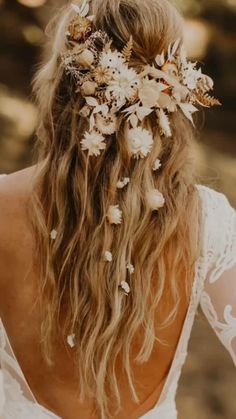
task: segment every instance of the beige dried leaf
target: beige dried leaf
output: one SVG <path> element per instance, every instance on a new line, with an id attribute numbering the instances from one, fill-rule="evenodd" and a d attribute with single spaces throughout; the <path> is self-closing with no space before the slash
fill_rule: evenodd
<path id="1" fill-rule="evenodd" d="M 197 93 L 196 96 L 197 103 L 199 103 L 204 106 L 207 107 L 217 106 L 221 106 L 222 105 L 220 101 L 216 98 L 207 94 Z"/>
<path id="2" fill-rule="evenodd" d="M 125 46 L 122 51 L 122 54 L 124 58 L 127 62 L 129 62 L 133 51 L 133 39 L 132 35 L 131 35 L 129 40 Z"/>

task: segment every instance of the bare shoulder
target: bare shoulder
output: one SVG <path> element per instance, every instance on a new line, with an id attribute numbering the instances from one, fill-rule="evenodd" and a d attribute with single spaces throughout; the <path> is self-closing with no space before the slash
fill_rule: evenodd
<path id="1" fill-rule="evenodd" d="M 5 176 L 0 176 L 0 287 L 4 278 L 6 278 L 6 270 L 9 270 L 9 266 L 15 262 L 15 254 L 20 255 L 25 245 L 26 239 L 29 235 L 29 229 L 27 226 L 27 214 L 29 201 L 33 191 L 34 180 L 34 176 L 36 173 L 36 165 L 25 169 Z"/>
<path id="2" fill-rule="evenodd" d="M 17 221 L 17 216 L 23 215 L 26 208 L 27 203 L 33 191 L 34 183 L 34 177 L 36 173 L 36 166 L 31 166 L 31 167 L 15 172 L 11 174 L 0 177 L 0 238 L 8 226 L 8 222 L 13 222 L 13 220 Z"/>
<path id="3" fill-rule="evenodd" d="M 33 178 L 36 173 L 36 166 L 32 166 L 22 170 L 6 175 L 0 177 L 0 198 L 4 197 L 9 199 L 10 197 L 14 198 L 14 196 L 21 195 L 25 195 L 33 184 Z M 1 210 L 1 205 L 0 208 Z"/>

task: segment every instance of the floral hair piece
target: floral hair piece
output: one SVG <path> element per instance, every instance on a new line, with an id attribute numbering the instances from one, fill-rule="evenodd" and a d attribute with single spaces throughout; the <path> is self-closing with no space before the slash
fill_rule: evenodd
<path id="1" fill-rule="evenodd" d="M 172 136 L 171 125 L 169 115 L 180 109 L 189 120 L 193 123 L 192 115 L 197 111 L 197 105 L 208 107 L 221 104 L 218 100 L 208 94 L 213 88 L 213 80 L 208 76 L 202 73 L 201 68 L 197 68 L 197 63 L 189 61 L 180 40 L 169 46 L 168 51 L 156 56 L 154 62 L 150 65 L 146 65 L 138 72 L 129 65 L 133 50 L 133 41 L 132 36 L 121 52 L 112 46 L 112 40 L 105 32 L 95 29 L 93 23 L 94 16 L 89 16 L 89 2 L 85 0 L 81 7 L 72 3 L 71 7 L 75 14 L 66 31 L 67 51 L 62 54 L 62 60 L 67 74 L 73 75 L 76 86 L 76 90 L 84 99 L 84 105 L 79 114 L 90 119 L 89 128 L 81 142 L 83 150 L 88 150 L 90 156 L 98 156 L 106 147 L 106 137 L 115 134 L 118 114 L 123 113 L 127 116 L 130 126 L 129 139 L 129 149 L 134 158 L 145 158 L 151 151 L 153 143 L 152 133 L 142 127 L 142 123 L 146 116 L 156 114 L 157 120 L 161 135 L 168 137 Z"/>
<path id="2" fill-rule="evenodd" d="M 89 0 L 85 0 L 80 7 L 72 3 L 71 7 L 74 14 L 65 33 L 66 39 L 66 50 L 60 55 L 66 74 L 72 78 L 75 86 L 75 92 L 83 98 L 83 104 L 80 112 L 80 116 L 88 119 L 89 125 L 81 140 L 81 149 L 88 152 L 88 155 L 98 157 L 106 148 L 107 142 L 111 141 L 117 129 L 118 117 L 123 114 L 128 124 L 127 146 L 133 159 L 144 159 L 151 153 L 154 142 L 153 133 L 144 127 L 145 118 L 152 114 L 156 118 L 160 135 L 168 138 L 172 136 L 170 114 L 180 110 L 193 125 L 193 114 L 198 111 L 197 106 L 209 107 L 221 104 L 218 100 L 209 94 L 214 84 L 210 77 L 202 73 L 196 62 L 189 61 L 180 40 L 170 45 L 167 51 L 157 55 L 152 63 L 136 70 L 130 64 L 133 51 L 133 40 L 132 35 L 122 51 L 118 51 L 113 45 L 113 41 L 106 32 L 96 29 L 94 23 L 94 17 L 89 15 Z M 155 211 L 164 206 L 165 200 L 160 191 L 154 189 L 146 193 L 147 202 L 151 210 Z M 109 223 L 117 225 L 122 223 L 122 212 L 118 205 L 111 205 L 106 215 Z M 132 181 L 127 177 L 122 177 L 117 184 L 117 189 L 123 189 Z M 157 157 L 151 169 L 155 172 L 161 168 L 161 162 Z M 129 292 L 129 285 L 123 280 L 121 287 L 127 296 Z M 105 261 L 112 262 L 112 255 L 108 250 L 103 257 Z M 128 263 L 127 268 L 130 273 L 134 271 L 133 267 Z M 52 234 L 53 240 L 57 235 Z"/>

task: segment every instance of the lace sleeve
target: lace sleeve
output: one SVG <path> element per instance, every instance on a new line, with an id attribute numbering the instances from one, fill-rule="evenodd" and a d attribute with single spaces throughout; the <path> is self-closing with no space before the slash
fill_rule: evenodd
<path id="1" fill-rule="evenodd" d="M 213 191 L 213 196 L 210 204 L 211 208 L 207 210 L 207 234 L 205 240 L 208 261 L 207 274 L 200 302 L 201 307 L 205 316 L 221 342 L 226 348 L 231 356 L 236 367 L 236 212 L 230 205 L 225 196 Z"/>

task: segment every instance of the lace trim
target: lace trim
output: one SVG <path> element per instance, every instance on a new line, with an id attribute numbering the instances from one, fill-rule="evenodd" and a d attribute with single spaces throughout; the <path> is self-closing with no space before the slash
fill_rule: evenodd
<path id="1" fill-rule="evenodd" d="M 205 230 L 203 246 L 203 251 L 206 257 L 205 263 L 207 264 L 208 280 L 210 284 L 215 283 L 220 276 L 234 265 L 236 261 L 236 212 L 230 205 L 226 197 L 222 194 L 202 185 L 198 185 L 197 187 L 203 202 L 203 213 L 205 221 L 206 230 Z"/>
<path id="2" fill-rule="evenodd" d="M 210 297 L 206 291 L 203 291 L 201 298 L 201 306 L 203 311 L 216 334 L 231 356 L 236 367 L 236 353 L 232 346 L 233 341 L 236 337 L 236 317 L 232 316 L 233 307 L 230 305 L 226 305 L 224 309 L 223 318 L 224 318 L 224 322 L 219 321 L 216 310 L 213 305 Z"/>

